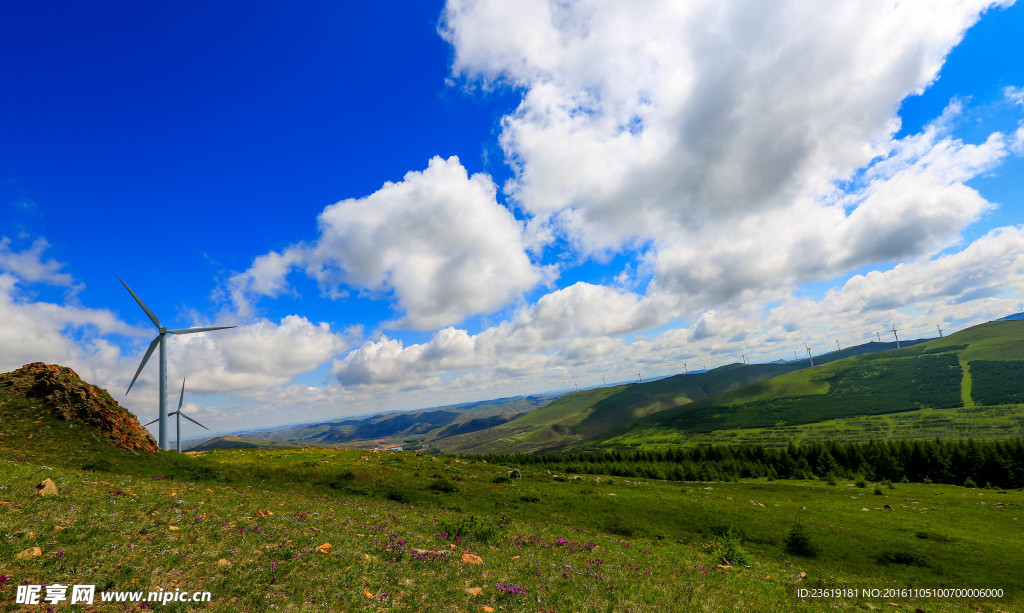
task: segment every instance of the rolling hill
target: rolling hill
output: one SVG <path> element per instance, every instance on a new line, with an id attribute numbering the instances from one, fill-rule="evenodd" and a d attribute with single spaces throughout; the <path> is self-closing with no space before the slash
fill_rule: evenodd
<path id="1" fill-rule="evenodd" d="M 342 447 L 371 447 L 381 442 L 393 444 L 409 444 L 428 448 L 439 439 L 494 427 L 522 416 L 550 402 L 556 396 L 539 394 L 528 396 L 520 396 L 417 410 L 386 413 L 363 418 L 350 418 L 255 432 L 241 433 L 246 442 L 257 446 L 261 440 L 268 443 L 276 441 L 293 443 L 297 445 L 328 445 Z"/>
<path id="2" fill-rule="evenodd" d="M 629 425 L 637 420 L 686 404 L 703 400 L 788 373 L 810 368 L 809 359 L 789 362 L 747 365 L 734 363 L 705 372 L 677 375 L 639 384 L 630 384 L 581 391 L 563 396 L 544 407 L 495 427 L 466 434 L 439 439 L 433 444 L 448 453 L 520 453 L 549 452 L 570 447 Z M 856 356 L 895 349 L 896 343 L 873 342 L 814 357 L 815 365 L 830 363 Z M 912 346 L 926 341 L 914 340 L 903 344 Z"/>
<path id="3" fill-rule="evenodd" d="M 657 444 L 684 444 L 712 433 L 750 431 L 778 431 L 797 439 L 800 428 L 828 422 L 866 418 L 904 413 L 904 419 L 924 415 L 950 426 L 947 436 L 964 435 L 956 427 L 956 418 L 971 420 L 1006 418 L 1007 436 L 1016 434 L 1023 423 L 1020 408 L 1011 406 L 1024 402 L 1024 323 L 1011 320 L 985 323 L 951 335 L 893 351 L 858 356 L 786 374 L 719 395 L 675 407 L 627 425 L 619 431 L 588 441 L 591 446 L 631 446 Z M 928 436 L 942 436 L 942 432 L 929 431 Z"/>

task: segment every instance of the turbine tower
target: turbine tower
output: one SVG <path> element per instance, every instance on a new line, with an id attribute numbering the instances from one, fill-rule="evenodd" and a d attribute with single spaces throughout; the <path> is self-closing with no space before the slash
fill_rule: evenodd
<path id="1" fill-rule="evenodd" d="M 891 330 L 894 335 L 896 339 L 897 347 L 899 349 L 901 348 L 899 340 L 897 333 L 897 328 L 896 330 L 895 325 L 893 322 L 892 326 L 892 330 Z"/>
<path id="2" fill-rule="evenodd" d="M 838 339 L 836 339 L 837 349 L 837 351 L 841 351 L 840 343 L 839 343 Z"/>
<path id="3" fill-rule="evenodd" d="M 876 332 L 876 336 L 878 340 L 879 344 L 881 342 L 880 339 L 880 334 L 877 330 Z"/>
<path id="4" fill-rule="evenodd" d="M 164 327 L 156 316 L 127 285 L 118 275 L 119 279 L 158 330 L 158 335 L 150 344 L 126 392 L 127 395 L 154 351 L 159 346 L 159 449 L 168 451 L 167 434 L 167 396 L 166 383 L 167 371 L 166 348 L 166 334 L 173 334 L 180 335 L 232 328 L 236 326 L 205 327 L 169 330 Z"/>
<path id="5" fill-rule="evenodd" d="M 208 428 L 197 421 L 189 417 L 182 412 L 183 396 L 185 385 L 185 380 L 183 377 L 183 382 L 177 410 L 168 415 L 177 415 L 176 424 L 176 447 L 178 452 L 181 452 L 180 418 L 182 417 L 208 430 Z M 144 425 L 144 427 L 152 424 L 159 420 L 159 418 Z"/>
<path id="6" fill-rule="evenodd" d="M 804 343 L 805 347 L 807 351 L 810 362 L 811 367 L 814 367 L 813 357 L 811 353 L 811 348 Z"/>
<path id="7" fill-rule="evenodd" d="M 641 383 L 642 383 L 641 373 L 639 369 L 638 370 L 638 382 Z"/>
<path id="8" fill-rule="evenodd" d="M 943 337 L 942 332 L 942 330 L 939 324 L 936 325 L 936 326 L 938 330 L 939 336 L 941 338 Z"/>
<path id="9" fill-rule="evenodd" d="M 684 374 L 688 374 L 687 365 L 688 364 L 684 362 Z"/>

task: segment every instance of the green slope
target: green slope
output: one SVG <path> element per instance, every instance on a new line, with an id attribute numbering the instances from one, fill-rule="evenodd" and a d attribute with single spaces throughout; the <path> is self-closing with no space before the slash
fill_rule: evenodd
<path id="1" fill-rule="evenodd" d="M 810 368 L 809 359 L 790 362 L 752 365 L 731 364 L 706 372 L 678 375 L 641 384 L 631 384 L 583 391 L 563 396 L 544 407 L 507 423 L 468 434 L 438 439 L 434 444 L 445 452 L 462 453 L 527 453 L 555 451 L 569 447 L 627 426 L 638 420 L 678 406 L 706 399 L 784 374 Z M 873 342 L 814 357 L 815 365 L 826 364 L 854 356 L 895 349 L 895 343 Z M 774 393 L 813 393 L 820 388 L 797 379 L 786 387 L 779 387 Z M 913 340 L 904 343 L 911 346 L 925 341 Z"/>
<path id="2" fill-rule="evenodd" d="M 315 446 L 311 444 L 302 445 L 290 442 L 233 436 L 234 435 L 228 435 L 210 439 L 202 443 L 188 448 L 186 451 L 191 452 L 198 452 L 216 449 L 246 449 L 250 448 L 273 449 L 293 449 L 305 446 Z"/>
<path id="3" fill-rule="evenodd" d="M 595 437 L 630 424 L 637 420 L 683 404 L 707 398 L 785 373 L 809 367 L 808 360 L 780 364 L 728 365 L 706 372 L 673 376 L 641 384 L 631 384 L 582 391 L 566 395 L 541 408 L 499 426 L 465 435 L 438 440 L 435 444 L 446 452 L 477 453 L 500 453 L 552 451 Z M 887 344 L 874 343 L 815 358 L 824 360 L 835 359 L 873 349 L 868 345 L 875 345 L 880 348 Z"/>
<path id="4" fill-rule="evenodd" d="M 793 427 L 863 417 L 922 411 L 962 410 L 1024 403 L 1024 322 L 1002 321 L 979 325 L 949 336 L 893 351 L 857 356 L 786 374 L 713 397 L 669 409 L 626 426 L 616 433 L 592 439 L 589 443 L 600 445 L 635 445 L 641 441 L 685 442 L 686 437 L 705 437 L 714 432 Z"/>

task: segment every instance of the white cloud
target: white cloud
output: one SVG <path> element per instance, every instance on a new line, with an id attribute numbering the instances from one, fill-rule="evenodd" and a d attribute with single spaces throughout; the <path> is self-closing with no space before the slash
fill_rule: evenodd
<path id="1" fill-rule="evenodd" d="M 686 361 L 689 371 L 739 361 L 742 353 L 756 360 L 792 359 L 791 350 L 803 351 L 803 342 L 809 343 L 816 354 L 834 350 L 836 339 L 844 347 L 874 339 L 873 330 L 885 331 L 888 322 L 898 322 L 902 338 L 934 336 L 936 323 L 950 331 L 1016 311 L 1016 299 L 1024 290 L 1024 226 L 996 229 L 957 252 L 916 260 L 854 277 L 818 300 L 787 295 L 766 313 L 764 301 L 743 304 L 732 302 L 704 312 L 686 326 L 669 329 L 653 339 L 623 337 L 624 333 L 644 328 L 635 314 L 651 307 L 651 299 L 619 294 L 611 288 L 581 285 L 572 292 L 552 292 L 511 320 L 472 335 L 452 327 L 438 332 L 428 343 L 405 346 L 395 338 L 369 342 L 335 362 L 334 374 L 342 384 L 367 393 L 414 380 L 445 394 L 478 393 L 485 389 L 515 391 L 515 385 L 530 384 L 533 391 L 568 386 L 574 378 L 583 386 L 635 377 L 637 367 L 642 367 L 648 376 L 681 372 Z M 462 370 L 469 372 L 443 384 L 436 378 Z M 622 324 L 628 321 L 638 322 L 634 329 Z M 592 298 L 577 301 L 578 295 Z"/>
<path id="2" fill-rule="evenodd" d="M 176 356 L 176 370 L 189 376 L 189 389 L 199 393 L 225 393 L 254 390 L 286 384 L 295 376 L 313 370 L 347 348 L 349 340 L 331 331 L 327 323 L 314 324 L 304 317 L 289 314 L 277 324 L 263 318 L 237 328 L 206 333 L 169 336 L 168 351 Z"/>
<path id="3" fill-rule="evenodd" d="M 527 254 L 521 225 L 496 199 L 496 186 L 484 173 L 470 176 L 455 156 L 445 160 L 434 156 L 423 172 L 408 172 L 400 183 L 388 183 L 366 198 L 343 200 L 324 209 L 319 218 L 319 235 L 312 245 L 298 245 L 257 257 L 249 270 L 231 279 L 231 291 L 238 306 L 246 306 L 248 294 L 276 296 L 285 289 L 285 277 L 293 268 L 302 266 L 328 296 L 343 297 L 348 286 L 379 296 L 393 297 L 403 315 L 396 325 L 418 329 L 430 329 L 458 322 L 470 315 L 494 312 L 552 275 L 552 271 L 535 266 Z"/>
<path id="4" fill-rule="evenodd" d="M 1020 87 L 1008 86 L 1003 89 L 1004 97 L 1011 103 L 1024 108 L 1024 88 Z"/>
<path id="5" fill-rule="evenodd" d="M 117 351 L 96 335 L 109 334 L 138 334 L 138 330 L 122 322 L 107 309 L 94 309 L 21 299 L 18 279 L 10 274 L 0 273 L 0 371 L 5 372 L 18 368 L 27 363 L 40 361 L 70 365 L 74 368 L 84 368 L 82 375 L 95 371 L 89 365 L 92 359 L 99 358 L 99 362 L 106 363 L 117 357 Z"/>
<path id="6" fill-rule="evenodd" d="M 43 253 L 50 245 L 43 237 L 36 238 L 31 247 L 19 252 L 11 250 L 12 240 L 4 235 L 0 240 L 0 271 L 5 271 L 11 273 L 28 282 L 44 282 L 52 285 L 72 287 L 76 292 L 82 288 L 80 284 L 76 284 L 70 274 L 61 271 L 64 265 L 52 259 L 44 260 Z"/>
<path id="7" fill-rule="evenodd" d="M 453 73 L 472 83 L 508 82 L 525 90 L 521 105 L 502 122 L 501 141 L 516 173 L 506 189 L 517 204 L 534 216 L 529 223 L 536 237 L 564 235 L 583 253 L 597 254 L 640 245 L 656 278 L 656 290 L 686 297 L 691 313 L 754 292 L 835 276 L 858 266 L 925 254 L 955 242 L 959 232 L 990 205 L 963 184 L 1005 156 L 1006 139 L 997 133 L 981 145 L 964 144 L 950 137 L 948 116 L 920 134 L 893 143 L 900 103 L 906 96 L 921 92 L 935 79 L 947 53 L 992 2 L 895 3 L 851 2 L 836 6 L 807 2 L 745 3 L 648 1 L 625 3 L 528 1 L 511 8 L 495 0 L 450 0 L 441 31 L 454 48 Z M 880 158 L 877 180 L 846 198 L 835 183 L 852 179 Z"/>

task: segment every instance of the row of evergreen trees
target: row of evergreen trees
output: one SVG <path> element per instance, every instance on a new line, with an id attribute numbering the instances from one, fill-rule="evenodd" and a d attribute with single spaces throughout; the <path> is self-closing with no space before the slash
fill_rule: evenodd
<path id="1" fill-rule="evenodd" d="M 691 447 L 656 450 L 623 450 L 554 454 L 482 455 L 476 459 L 508 465 L 543 465 L 552 471 L 685 481 L 714 481 L 763 477 L 786 479 L 835 478 L 861 478 L 872 481 L 899 481 L 944 483 L 957 485 L 974 484 L 1003 488 L 1024 488 L 1024 438 L 998 441 L 977 441 L 970 439 L 925 441 L 891 440 L 862 443 L 844 443 L 831 441 L 789 445 L 781 448 L 756 445 Z"/>

